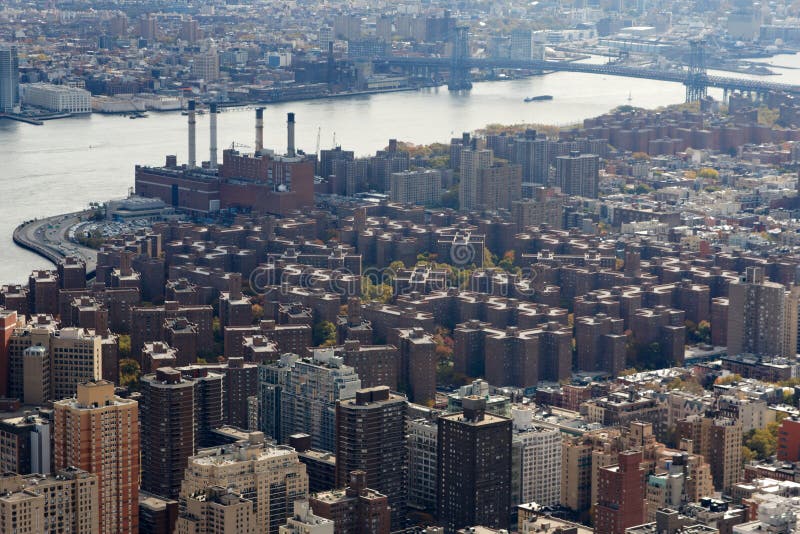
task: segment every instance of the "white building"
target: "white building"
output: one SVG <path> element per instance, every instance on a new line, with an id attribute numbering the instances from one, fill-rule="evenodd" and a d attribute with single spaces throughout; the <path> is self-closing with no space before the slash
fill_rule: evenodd
<path id="1" fill-rule="evenodd" d="M 438 202 L 441 196 L 442 189 L 441 184 L 442 183 L 441 172 L 436 170 L 427 169 L 425 170 L 405 171 L 391 174 L 390 179 L 390 197 L 392 201 L 411 204 L 424 205 L 430 205 Z"/>
<path id="2" fill-rule="evenodd" d="M 92 112 L 91 92 L 82 89 L 65 86 L 40 83 L 21 85 L 22 100 L 24 104 L 56 112 L 80 114 Z"/>
<path id="3" fill-rule="evenodd" d="M 193 57 L 192 69 L 192 73 L 195 78 L 210 82 L 220 79 L 220 66 L 219 55 L 215 47 L 211 47 L 210 49 Z"/>
<path id="4" fill-rule="evenodd" d="M 436 422 L 425 419 L 415 419 L 408 423 L 407 441 L 408 445 L 408 505 L 413 508 L 432 511 L 436 509 L 437 455 L 438 428 Z"/>
<path id="5" fill-rule="evenodd" d="M 522 503 L 534 502 L 543 506 L 559 505 L 561 498 L 562 440 L 560 432 L 557 428 L 537 426 L 533 424 L 533 409 L 512 407 L 512 417 L 514 432 L 512 437 L 513 449 L 519 453 L 513 460 L 520 464 L 512 467 L 512 473 L 519 471 L 520 475 L 519 486 L 519 495 Z"/>
<path id="6" fill-rule="evenodd" d="M 328 519 L 316 516 L 310 508 L 307 500 L 299 500 L 294 502 L 294 513 L 287 521 L 286 525 L 279 527 L 279 534 L 334 534 L 334 522 Z"/>

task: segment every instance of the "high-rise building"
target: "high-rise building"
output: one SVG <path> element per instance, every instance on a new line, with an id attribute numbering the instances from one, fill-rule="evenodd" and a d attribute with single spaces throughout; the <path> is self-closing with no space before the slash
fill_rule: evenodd
<path id="1" fill-rule="evenodd" d="M 9 397 L 9 351 L 12 336 L 18 320 L 17 311 L 0 308 L 0 396 Z"/>
<path id="2" fill-rule="evenodd" d="M 518 480 L 512 480 L 513 486 L 519 487 L 519 490 L 515 504 L 535 502 L 543 506 L 558 506 L 561 501 L 562 440 L 560 431 L 555 428 L 534 425 L 532 417 L 533 411 L 529 409 L 512 409 L 513 427 L 512 445 L 513 449 L 513 460 L 516 465 L 512 466 L 512 472 Z"/>
<path id="3" fill-rule="evenodd" d="M 158 37 L 160 32 L 159 30 L 157 18 L 151 14 L 143 14 L 138 21 L 138 33 L 141 38 L 150 41 L 155 41 Z"/>
<path id="4" fill-rule="evenodd" d="M 98 481 L 95 475 L 72 466 L 53 475 L 33 474 L 24 477 L 10 472 L 0 476 L 0 532 L 20 534 L 59 534 L 67 532 L 74 534 L 95 534 L 102 531 L 100 517 L 98 510 Z"/>
<path id="5" fill-rule="evenodd" d="M 92 331 L 79 328 L 58 328 L 57 322 L 50 316 L 39 315 L 34 317 L 25 325 L 19 325 L 13 331 L 10 339 L 8 352 L 9 368 L 9 395 L 26 403 L 36 404 L 73 397 L 79 383 L 102 379 L 102 338 Z"/>
<path id="6" fill-rule="evenodd" d="M 0 46 L 0 113 L 14 113 L 20 111 L 19 67 L 17 47 Z"/>
<path id="7" fill-rule="evenodd" d="M 531 60 L 540 60 L 544 59 L 544 46 L 536 44 L 534 38 L 534 32 L 529 29 L 516 29 L 511 32 L 510 39 L 510 59 L 530 61 Z"/>
<path id="8" fill-rule="evenodd" d="M 483 398 L 469 397 L 462 400 L 463 412 L 441 416 L 438 420 L 437 467 L 437 518 L 447 534 L 452 534 L 464 527 L 478 525 L 504 529 L 509 527 L 511 485 L 512 428 L 511 419 L 485 413 L 486 402 Z"/>
<path id="9" fill-rule="evenodd" d="M 517 164 L 500 164 L 496 162 L 492 165 L 478 170 L 478 188 L 476 202 L 476 210 L 486 211 L 510 210 L 512 201 L 521 198 L 522 176 L 522 166 Z"/>
<path id="10" fill-rule="evenodd" d="M 595 531 L 610 534 L 625 534 L 627 528 L 643 524 L 645 519 L 644 478 L 644 470 L 641 466 L 643 452 L 630 450 L 619 453 L 618 464 L 600 468 L 598 487 L 598 501 L 595 505 Z"/>
<path id="11" fill-rule="evenodd" d="M 463 148 L 460 153 L 460 171 L 459 204 L 461 210 L 468 211 L 479 209 L 480 177 L 480 169 L 491 168 L 493 161 L 493 151 L 486 149 L 477 149 L 473 142 L 473 147 Z"/>
<path id="12" fill-rule="evenodd" d="M 168 367 L 158 369 L 155 374 L 142 376 L 141 411 L 142 490 L 163 497 L 178 498 L 188 458 L 196 451 L 195 438 L 195 385 L 193 381 L 183 378 L 177 370 Z"/>
<path id="13" fill-rule="evenodd" d="M 783 285 L 767 280 L 762 267 L 747 267 L 743 279 L 732 281 L 729 286 L 729 296 L 727 335 L 728 353 L 732 355 L 747 353 L 763 356 L 774 356 L 778 355 L 794 357 L 797 345 L 797 329 L 798 298 L 800 298 L 800 288 L 794 287 L 789 290 Z"/>
<path id="14" fill-rule="evenodd" d="M 410 402 L 423 405 L 434 400 L 436 383 L 436 368 L 438 359 L 435 353 L 435 344 L 431 335 L 419 328 L 396 329 L 397 338 L 395 342 L 400 352 L 398 378 L 400 390 L 407 393 Z"/>
<path id="15" fill-rule="evenodd" d="M 63 470 L 74 466 L 97 476 L 99 501 L 100 533 L 123 533 L 134 534 L 139 532 L 139 480 L 140 470 L 138 405 L 136 401 L 115 396 L 113 383 L 101 381 L 78 384 L 76 397 L 59 401 L 54 404 L 54 461 L 56 470 Z"/>
<path id="16" fill-rule="evenodd" d="M 36 414 L 32 414 L 0 420 L 0 473 L 15 473 L 23 475 L 32 474 L 48 474 L 52 472 L 52 411 L 41 411 Z"/>
<path id="17" fill-rule="evenodd" d="M 724 493 L 729 493 L 731 489 L 740 479 L 742 464 L 742 427 L 739 421 L 724 417 L 720 417 L 713 413 L 691 416 L 677 422 L 677 429 L 678 439 L 691 440 L 691 448 L 689 452 L 702 455 L 709 464 L 715 489 Z"/>
<path id="18" fill-rule="evenodd" d="M 223 386 L 224 400 L 223 404 L 224 410 L 224 420 L 226 424 L 242 428 L 248 428 L 248 398 L 256 393 L 258 388 L 258 369 L 256 365 L 245 363 L 242 358 L 228 358 L 227 367 L 224 373 Z"/>
<path id="19" fill-rule="evenodd" d="M 391 519 L 393 531 L 404 527 L 407 493 L 407 453 L 405 435 L 405 418 L 407 402 L 405 397 L 391 393 L 386 385 L 358 390 L 354 399 L 340 400 L 336 407 L 336 481 L 339 488 L 346 483 L 350 472 L 360 470 L 366 472 L 367 486 L 387 496 L 391 510 Z"/>
<path id="20" fill-rule="evenodd" d="M 436 422 L 428 419 L 420 418 L 409 421 L 407 427 L 408 457 L 408 507 L 433 513 L 436 509 L 437 473 L 437 447 L 438 431 Z"/>
<path id="21" fill-rule="evenodd" d="M 392 201 L 409 204 L 432 205 L 439 201 L 442 193 L 442 179 L 440 171 L 431 169 L 417 169 L 419 170 L 397 172 L 390 175 L 390 197 Z"/>
<path id="22" fill-rule="evenodd" d="M 532 197 L 534 187 L 548 184 L 550 164 L 552 149 L 550 142 L 546 138 L 537 137 L 536 131 L 528 129 L 522 136 L 515 138 L 513 144 L 511 162 L 522 165 L 522 185 L 523 197 L 528 198 Z"/>
<path id="23" fill-rule="evenodd" d="M 563 229 L 564 221 L 563 208 L 568 196 L 562 194 L 558 188 L 551 188 L 532 184 L 521 191 L 524 198 L 511 200 L 511 219 L 516 225 L 518 231 L 522 231 L 529 226 L 540 226 L 545 223 L 554 229 Z"/>
<path id="24" fill-rule="evenodd" d="M 344 364 L 332 349 L 315 350 L 312 357 L 300 358 L 294 355 L 284 355 L 279 362 L 261 367 L 259 371 L 260 381 L 259 390 L 262 427 L 267 429 L 266 433 L 279 432 L 278 442 L 286 443 L 291 434 L 304 433 L 311 435 L 313 448 L 325 451 L 335 451 L 335 413 L 337 401 L 353 398 L 361 383 L 353 368 Z"/>
<path id="25" fill-rule="evenodd" d="M 202 487 L 194 493 L 186 496 L 183 500 L 182 512 L 176 521 L 175 534 L 257 534 L 262 531 L 258 525 L 252 501 L 244 497 L 242 492 L 238 492 L 233 489 L 219 486 Z"/>
<path id="26" fill-rule="evenodd" d="M 350 474 L 350 481 L 344 492 L 336 490 L 318 493 L 309 499 L 309 503 L 315 514 L 334 522 L 334 534 L 389 534 L 391 530 L 390 525 L 390 514 L 387 496 L 367 487 L 366 482 L 366 473 L 362 471 L 355 471 Z"/>
<path id="27" fill-rule="evenodd" d="M 65 399 L 75 395 L 78 385 L 88 380 L 100 380 L 102 376 L 102 338 L 93 332 L 75 328 L 66 328 L 59 331 L 57 336 L 51 339 L 50 347 L 51 369 L 53 400 Z"/>
<path id="28" fill-rule="evenodd" d="M 262 432 L 251 432 L 246 439 L 229 445 L 200 450 L 198 454 L 189 458 L 181 490 L 181 499 L 188 504 L 193 495 L 205 488 L 216 486 L 234 489 L 249 500 L 251 508 L 255 511 L 256 534 L 277 534 L 279 529 L 292 514 L 294 502 L 308 498 L 308 479 L 305 465 L 301 463 L 295 450 L 286 446 L 277 446 L 266 443 Z"/>
<path id="29" fill-rule="evenodd" d="M 556 185 L 567 195 L 591 198 L 597 198 L 599 189 L 599 156 L 592 154 L 581 154 L 574 150 L 569 156 L 559 156 L 556 160 Z"/>
<path id="30" fill-rule="evenodd" d="M 294 508 L 292 516 L 287 520 L 286 524 L 279 528 L 279 534 L 334 534 L 334 523 L 333 521 L 314 514 L 309 505 L 308 501 L 301 501 L 299 500 L 294 502 Z"/>
<path id="31" fill-rule="evenodd" d="M 197 43 L 200 39 L 202 34 L 200 30 L 198 21 L 195 19 L 190 17 L 181 21 L 181 29 L 179 35 L 180 38 L 192 44 Z"/>

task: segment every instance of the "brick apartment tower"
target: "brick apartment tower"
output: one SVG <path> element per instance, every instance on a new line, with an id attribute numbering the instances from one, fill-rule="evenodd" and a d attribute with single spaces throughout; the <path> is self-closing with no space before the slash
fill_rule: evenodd
<path id="1" fill-rule="evenodd" d="M 406 397 L 391 394 L 387 386 L 357 390 L 355 398 L 341 401 L 336 405 L 336 487 L 343 487 L 349 479 L 350 473 L 359 470 L 366 471 L 366 486 L 387 496 L 391 511 L 392 530 L 397 530 L 404 526 L 406 502 L 407 468 L 407 454 L 405 434 Z"/>
<path id="2" fill-rule="evenodd" d="M 158 369 L 154 375 L 147 375 L 142 378 L 141 420 L 142 448 L 142 490 L 164 497 L 178 498 L 188 459 L 195 451 L 195 382 L 183 378 L 177 370 L 168 367 Z"/>
<path id="3" fill-rule="evenodd" d="M 486 400 L 475 395 L 462 399 L 463 412 L 445 415 L 438 419 L 437 466 L 437 518 L 447 534 L 452 534 L 466 526 L 481 525 L 499 529 L 509 529 L 511 482 L 512 424 L 510 419 L 486 413 Z"/>
<path id="4" fill-rule="evenodd" d="M 618 454 L 618 464 L 601 468 L 598 475 L 598 501 L 595 505 L 595 524 L 596 532 L 606 534 L 624 534 L 627 528 L 645 523 L 644 472 L 640 465 L 643 458 L 641 451 L 625 451 Z"/>
<path id="5" fill-rule="evenodd" d="M 140 452 L 138 416 L 138 405 L 136 401 L 115 396 L 113 383 L 101 380 L 77 385 L 77 398 L 65 399 L 54 403 L 55 430 L 54 435 L 54 449 L 55 469 L 60 470 L 75 467 L 96 475 L 98 482 L 100 534 L 135 534 L 139 532 L 139 494 Z"/>

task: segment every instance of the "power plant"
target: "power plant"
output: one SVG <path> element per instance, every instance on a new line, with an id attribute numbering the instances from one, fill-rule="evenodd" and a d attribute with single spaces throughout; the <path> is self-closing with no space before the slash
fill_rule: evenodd
<path id="1" fill-rule="evenodd" d="M 217 104 L 209 104 L 209 160 L 198 167 L 196 157 L 196 123 L 197 103 L 193 100 L 188 103 L 188 162 L 184 165 L 178 165 L 176 156 L 168 154 L 164 167 L 135 166 L 135 193 L 140 196 L 160 199 L 169 205 L 198 215 L 231 209 L 243 212 L 283 215 L 314 206 L 315 157 L 297 151 L 295 143 L 295 113 L 287 113 L 287 150 L 284 156 L 263 147 L 263 108 L 255 109 L 255 149 L 253 153 L 241 153 L 233 147 L 222 151 L 222 162 L 218 162 Z"/>

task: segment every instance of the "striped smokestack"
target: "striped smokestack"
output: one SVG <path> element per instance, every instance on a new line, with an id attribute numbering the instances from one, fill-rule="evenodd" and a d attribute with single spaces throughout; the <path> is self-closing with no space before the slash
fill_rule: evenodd
<path id="1" fill-rule="evenodd" d="M 188 103 L 188 166 L 190 169 L 196 167 L 196 143 L 195 139 L 196 133 L 196 123 L 195 110 L 196 104 L 194 100 L 190 100 Z"/>

